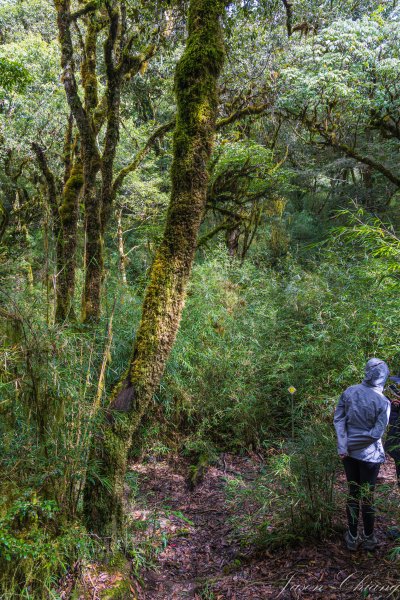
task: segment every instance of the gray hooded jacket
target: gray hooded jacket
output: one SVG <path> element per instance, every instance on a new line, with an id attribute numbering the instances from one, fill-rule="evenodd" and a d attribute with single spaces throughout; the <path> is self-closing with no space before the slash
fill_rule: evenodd
<path id="1" fill-rule="evenodd" d="M 338 443 L 338 452 L 360 460 L 379 463 L 384 462 L 385 456 L 381 438 L 387 426 L 390 413 L 390 402 L 383 394 L 383 389 L 389 373 L 389 369 L 385 362 L 376 358 L 368 360 L 365 371 L 365 378 L 361 384 L 351 386 L 342 393 L 335 411 L 334 420 Z"/>

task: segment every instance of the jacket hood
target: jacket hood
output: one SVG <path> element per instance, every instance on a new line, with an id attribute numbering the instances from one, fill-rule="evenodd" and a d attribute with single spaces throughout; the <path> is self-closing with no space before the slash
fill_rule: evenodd
<path id="1" fill-rule="evenodd" d="M 383 388 L 385 384 L 389 374 L 389 369 L 387 365 L 384 361 L 377 358 L 372 358 L 366 363 L 365 373 L 365 377 L 363 382 L 372 387 L 376 387 Z"/>

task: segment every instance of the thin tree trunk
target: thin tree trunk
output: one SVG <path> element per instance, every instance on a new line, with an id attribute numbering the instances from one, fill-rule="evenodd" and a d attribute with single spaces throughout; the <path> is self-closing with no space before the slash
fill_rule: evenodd
<path id="1" fill-rule="evenodd" d="M 49 200 L 49 206 L 53 222 L 52 226 L 55 246 L 55 279 L 56 313 L 56 320 L 61 320 L 57 315 L 58 311 L 59 289 L 60 278 L 64 268 L 63 251 L 63 231 L 60 218 L 59 209 L 59 200 L 57 190 L 58 187 L 55 176 L 48 166 L 47 160 L 43 150 L 40 145 L 34 142 L 32 148 L 37 157 L 40 168 L 46 181 Z"/>
<path id="2" fill-rule="evenodd" d="M 119 139 L 119 132 L 120 104 L 122 71 L 116 65 L 117 62 L 114 56 L 114 49 L 118 33 L 119 17 L 119 12 L 113 3 L 109 3 L 109 17 L 110 21 L 109 34 L 104 46 L 104 54 L 107 77 L 106 101 L 107 107 L 107 118 L 104 145 L 101 168 L 102 181 L 101 200 L 101 220 L 102 234 L 104 234 L 110 218 L 112 210 L 113 169 L 114 161 Z"/>
<path id="3" fill-rule="evenodd" d="M 100 167 L 99 163 L 94 164 L 89 160 L 87 165 L 84 166 L 84 192 L 83 190 L 85 213 L 85 232 L 86 236 L 85 259 L 85 278 L 82 303 L 82 322 L 98 321 L 100 315 L 101 288 L 103 273 L 103 239 L 101 221 L 101 210 L 100 195 L 97 183 L 97 174 Z"/>
<path id="4" fill-rule="evenodd" d="M 84 510 L 89 529 L 114 538 L 122 523 L 122 497 L 128 450 L 133 436 L 160 380 L 177 333 L 196 247 L 198 232 L 205 209 L 208 180 L 207 164 L 210 157 L 215 132 L 217 109 L 217 81 L 224 62 L 224 47 L 220 17 L 226 4 L 223 0 L 191 0 L 189 9 L 187 46 L 176 67 L 175 82 L 177 109 L 172 170 L 172 192 L 163 239 L 155 257 L 143 306 L 142 317 L 135 341 L 131 362 L 126 374 L 114 391 L 99 435 L 94 438 L 91 450 L 91 462 L 96 465 L 96 476 L 88 475 L 84 496 Z"/>
<path id="5" fill-rule="evenodd" d="M 75 287 L 76 254 L 77 238 L 77 228 L 79 212 L 79 197 L 83 184 L 82 165 L 77 161 L 73 166 L 64 187 L 63 194 L 62 203 L 59 210 L 62 230 L 62 253 L 63 267 L 58 277 L 56 315 L 56 321 L 61 322 L 68 318 L 74 318 L 73 303 Z"/>
<path id="6" fill-rule="evenodd" d="M 290 38 L 292 34 L 293 20 L 293 4 L 291 1 L 287 0 L 282 0 L 285 8 L 286 14 L 286 24 L 288 36 Z"/>
<path id="7" fill-rule="evenodd" d="M 127 259 L 125 254 L 123 237 L 122 220 L 122 209 L 117 210 L 117 235 L 118 241 L 119 263 L 119 267 L 121 274 L 123 284 L 127 285 L 126 267 Z"/>
<path id="8" fill-rule="evenodd" d="M 10 211 L 7 206 L 4 205 L 0 203 L 0 217 L 1 221 L 0 226 L 0 243 L 5 233 L 10 220 Z"/>
<path id="9" fill-rule="evenodd" d="M 85 42 L 85 57 L 81 67 L 82 83 L 84 90 L 84 105 L 81 100 L 75 75 L 75 67 L 74 52 L 70 28 L 72 20 L 71 13 L 71 0 L 54 0 L 57 13 L 57 21 L 61 54 L 61 63 L 63 70 L 63 81 L 68 103 L 78 129 L 82 147 L 83 169 L 83 193 L 85 212 L 85 232 L 86 240 L 85 257 L 85 282 L 82 301 L 82 316 L 85 321 L 98 320 L 100 313 L 100 293 L 103 264 L 100 205 L 100 201 L 96 187 L 97 175 L 101 166 L 101 160 L 96 141 L 96 131 L 93 123 L 92 114 L 95 110 L 98 103 L 96 67 L 96 45 L 97 35 L 101 27 L 97 22 L 97 14 L 89 14 Z"/>
<path id="10" fill-rule="evenodd" d="M 233 257 L 237 256 L 238 251 L 239 247 L 239 239 L 241 231 L 240 232 L 239 222 L 233 222 L 229 228 L 227 228 L 225 238 L 229 256 Z"/>

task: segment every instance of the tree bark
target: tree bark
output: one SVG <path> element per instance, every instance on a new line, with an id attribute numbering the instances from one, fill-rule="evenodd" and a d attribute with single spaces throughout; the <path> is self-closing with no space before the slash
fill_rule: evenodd
<path id="1" fill-rule="evenodd" d="M 75 314 L 73 308 L 73 304 L 75 288 L 76 255 L 77 237 L 77 229 L 79 213 L 79 198 L 83 183 L 82 165 L 77 158 L 76 161 L 72 167 L 68 178 L 64 186 L 61 206 L 59 210 L 62 234 L 62 258 L 63 266 L 58 278 L 56 306 L 56 313 L 55 318 L 57 322 L 62 322 L 68 319 L 75 319 Z"/>
<path id="2" fill-rule="evenodd" d="M 34 142 L 31 147 L 35 153 L 41 170 L 46 182 L 49 201 L 49 205 L 52 218 L 52 228 L 55 245 L 55 267 L 56 271 L 55 276 L 56 313 L 56 320 L 60 320 L 57 316 L 59 309 L 58 303 L 60 296 L 59 288 L 60 278 L 64 268 L 63 253 L 63 233 L 59 211 L 59 200 L 57 190 L 57 182 L 55 177 L 49 166 L 44 152 L 42 148 L 38 143 Z"/>
<path id="3" fill-rule="evenodd" d="M 122 281 L 124 285 L 127 285 L 126 267 L 127 259 L 124 249 L 123 231 L 122 224 L 122 209 L 119 209 L 116 214 L 117 218 L 117 235 L 118 241 L 119 263 L 119 268 L 121 275 Z"/>
<path id="4" fill-rule="evenodd" d="M 175 86 L 177 113 L 174 136 L 171 198 L 164 235 L 153 264 L 143 306 L 141 322 L 137 334 L 129 367 L 124 377 L 114 391 L 98 436 L 93 439 L 91 451 L 91 463 L 96 465 L 96 476 L 88 475 L 84 496 L 84 511 L 89 528 L 101 535 L 115 537 L 122 523 L 122 497 L 128 450 L 133 436 L 161 378 L 178 330 L 196 247 L 198 232 L 205 209 L 208 180 L 207 164 L 210 157 L 215 133 L 218 103 L 217 92 L 217 81 L 224 62 L 224 46 L 220 18 L 226 4 L 223 0 L 190 0 L 188 20 L 188 36 L 185 50 L 176 67 Z"/>
<path id="5" fill-rule="evenodd" d="M 64 185 L 60 199 L 57 191 L 61 186 L 50 169 L 43 150 L 37 143 L 33 143 L 32 147 L 37 157 L 40 168 L 45 178 L 48 191 L 49 202 L 53 223 L 53 232 L 55 240 L 56 262 L 56 281 L 55 294 L 56 298 L 55 317 L 55 322 L 63 322 L 67 319 L 73 317 L 73 303 L 75 287 L 76 250 L 77 238 L 77 227 L 79 212 L 78 202 L 83 183 L 82 166 L 78 156 L 72 166 L 71 164 L 73 152 L 72 135 L 72 119 L 70 118 L 67 125 L 66 140 L 64 148 Z"/>
<path id="6" fill-rule="evenodd" d="M 82 313 L 81 317 L 83 322 L 96 322 L 100 317 L 101 289 L 103 274 L 103 240 L 101 220 L 101 211 L 100 198 L 97 181 L 100 164 L 96 158 L 86 156 L 84 161 L 83 174 L 84 183 L 83 190 L 85 217 L 84 225 L 85 229 L 85 276 L 82 300 Z"/>
<path id="7" fill-rule="evenodd" d="M 293 4 L 291 1 L 287 0 L 282 0 L 283 4 L 285 8 L 286 16 L 286 26 L 289 39 L 290 38 L 292 34 L 293 20 Z"/>
<path id="8" fill-rule="evenodd" d="M 81 100 L 75 75 L 75 67 L 74 52 L 70 28 L 71 19 L 70 0 L 55 0 L 55 4 L 61 52 L 61 63 L 63 70 L 63 81 L 68 103 L 75 120 L 78 129 L 82 147 L 83 169 L 83 190 L 85 213 L 86 243 L 85 254 L 85 281 L 82 306 L 83 320 L 98 320 L 100 313 L 100 292 L 103 262 L 99 199 L 97 198 L 96 181 L 101 164 L 101 159 L 96 142 L 96 133 L 92 117 L 97 105 L 96 45 L 98 29 L 95 13 L 89 14 L 85 43 L 85 54 L 81 70 L 84 93 L 84 105 Z"/>
<path id="9" fill-rule="evenodd" d="M 238 222 L 233 222 L 230 226 L 226 231 L 225 239 L 228 252 L 230 257 L 236 257 L 238 252 L 239 246 L 239 238 L 241 233 Z"/>
<path id="10" fill-rule="evenodd" d="M 108 0 L 103 5 L 90 2 L 82 9 L 71 14 L 71 0 L 54 0 L 56 11 L 63 72 L 63 81 L 67 100 L 79 131 L 82 150 L 83 170 L 83 193 L 85 212 L 85 280 L 82 299 L 82 320 L 86 322 L 97 321 L 100 316 L 100 305 L 103 274 L 103 237 L 112 210 L 113 192 L 113 167 L 119 136 L 120 95 L 122 83 L 139 72 L 146 61 L 154 55 L 155 45 L 150 45 L 143 54 L 131 55 L 129 42 L 124 42 L 125 33 L 120 4 L 117 0 Z M 83 91 L 83 101 L 81 99 L 75 74 L 76 67 L 70 24 L 85 15 L 86 25 L 83 58 L 81 66 L 81 76 Z M 100 100 L 98 96 L 97 67 L 97 58 L 99 32 L 107 27 L 107 33 L 104 45 L 104 61 L 106 73 L 106 89 L 104 95 Z M 106 128 L 101 152 L 97 144 L 98 135 L 104 124 Z M 108 14 L 108 21 L 104 20 L 104 8 Z"/>

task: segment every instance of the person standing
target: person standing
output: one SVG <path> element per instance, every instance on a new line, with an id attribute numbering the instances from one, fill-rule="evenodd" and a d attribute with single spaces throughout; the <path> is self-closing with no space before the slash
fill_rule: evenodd
<path id="1" fill-rule="evenodd" d="M 391 404 L 391 411 L 389 421 L 389 426 L 384 448 L 387 453 L 393 458 L 396 467 L 397 483 L 400 488 L 400 375 L 394 377 L 390 377 L 391 384 L 388 387 L 386 391 L 389 397 Z"/>
<path id="2" fill-rule="evenodd" d="M 377 358 L 371 358 L 367 363 L 365 369 L 365 378 L 361 384 L 351 386 L 344 391 L 340 397 L 334 415 L 334 424 L 337 436 L 338 448 L 338 453 L 342 460 L 349 488 L 346 510 L 348 525 L 348 529 L 345 534 L 345 542 L 348 549 L 354 551 L 361 545 L 364 549 L 371 550 L 375 548 L 378 542 L 374 533 L 375 513 L 373 503 L 373 494 L 381 463 L 385 462 L 385 454 L 381 439 L 388 424 L 390 412 L 390 401 L 383 395 L 383 389 L 389 374 L 389 368 L 385 362 Z M 364 529 L 362 535 L 358 536 L 358 528 L 360 504 Z"/>

